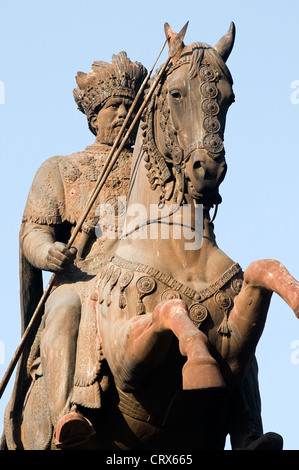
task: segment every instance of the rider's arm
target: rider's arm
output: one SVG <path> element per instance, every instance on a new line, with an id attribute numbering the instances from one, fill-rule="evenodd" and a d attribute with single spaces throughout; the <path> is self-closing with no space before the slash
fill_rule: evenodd
<path id="1" fill-rule="evenodd" d="M 68 249 L 65 244 L 57 240 L 55 234 L 55 228 L 62 223 L 65 218 L 65 201 L 64 186 L 61 178 L 60 169 L 60 162 L 63 161 L 63 157 L 52 157 L 44 162 L 38 170 L 31 186 L 25 207 L 20 235 L 21 250 L 23 254 L 34 267 L 44 270 L 55 272 L 62 271 L 66 266 L 74 261 L 76 250 L 72 248 Z"/>
<path id="2" fill-rule="evenodd" d="M 47 271 L 58 272 L 62 271 L 65 267 L 74 261 L 76 254 L 76 249 L 72 247 L 69 250 L 64 243 L 55 240 L 54 226 L 36 224 L 34 223 L 27 223 L 22 225 L 20 241 L 23 254 L 34 267 Z"/>

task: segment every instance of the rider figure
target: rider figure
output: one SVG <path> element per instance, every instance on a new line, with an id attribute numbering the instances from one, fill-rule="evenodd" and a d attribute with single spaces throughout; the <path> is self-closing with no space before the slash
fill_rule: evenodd
<path id="1" fill-rule="evenodd" d="M 45 161 L 37 172 L 30 191 L 24 213 L 20 236 L 21 249 L 23 262 L 43 271 L 50 271 L 58 274 L 56 284 L 45 305 L 45 311 L 34 350 L 30 355 L 28 367 L 31 371 L 31 375 L 43 375 L 46 386 L 52 422 L 56 431 L 56 441 L 62 445 L 63 426 L 73 424 L 80 435 L 90 431 L 90 423 L 72 408 L 74 378 L 79 326 L 81 320 L 84 294 L 84 286 L 100 269 L 117 239 L 97 240 L 95 234 L 95 227 L 98 220 L 97 209 L 100 204 L 115 203 L 119 196 L 126 196 L 130 173 L 132 151 L 131 147 L 135 139 L 134 135 L 127 141 L 126 148 L 121 153 L 96 202 L 89 213 L 72 247 L 68 250 L 66 243 L 83 210 L 131 105 L 146 75 L 146 69 L 138 62 L 132 63 L 124 51 L 113 57 L 111 63 L 96 61 L 88 74 L 78 72 L 76 79 L 78 87 L 74 91 L 74 97 L 79 109 L 86 115 L 91 132 L 96 136 L 95 143 L 83 151 L 67 156 L 56 156 Z"/>

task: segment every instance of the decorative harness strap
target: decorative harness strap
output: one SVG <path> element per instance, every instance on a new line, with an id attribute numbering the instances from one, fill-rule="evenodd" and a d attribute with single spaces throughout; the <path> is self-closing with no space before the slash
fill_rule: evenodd
<path id="1" fill-rule="evenodd" d="M 127 270 L 119 279 L 120 290 L 119 307 L 124 309 L 127 304 L 124 293 L 125 288 L 129 285 L 134 276 L 133 271 L 145 274 L 137 281 L 136 286 L 138 293 L 137 315 L 146 313 L 145 306 L 142 301 L 143 297 L 152 293 L 156 286 L 156 280 L 164 283 L 169 289 L 163 293 L 161 300 L 167 300 L 179 298 L 181 294 L 194 301 L 188 308 L 190 318 L 194 324 L 199 328 L 208 315 L 208 309 L 201 303 L 214 295 L 215 303 L 220 307 L 224 314 L 223 320 L 217 331 L 220 335 L 229 336 L 231 331 L 228 319 L 229 315 L 229 310 L 232 304 L 231 299 L 225 292 L 220 290 L 225 285 L 235 276 L 242 271 L 241 267 L 236 263 L 226 270 L 218 280 L 206 288 L 200 291 L 195 290 L 184 284 L 178 281 L 171 276 L 157 269 L 145 264 L 126 260 L 117 255 L 113 255 L 110 259 L 111 264 L 118 267 L 114 274 L 118 273 L 117 279 L 120 275 L 120 268 Z M 242 285 L 238 281 L 233 290 L 238 294 Z M 107 282 L 110 278 L 113 272 L 108 269 L 109 279 L 105 276 Z"/>
<path id="2" fill-rule="evenodd" d="M 110 259 L 110 262 L 119 267 L 132 271 L 140 272 L 146 274 L 163 283 L 170 288 L 178 291 L 192 300 L 199 301 L 203 301 L 211 297 L 238 273 L 243 271 L 238 263 L 233 264 L 217 281 L 201 291 L 197 291 L 182 283 L 176 280 L 171 276 L 157 269 L 142 263 L 139 263 L 123 259 L 117 255 L 113 255 Z"/>

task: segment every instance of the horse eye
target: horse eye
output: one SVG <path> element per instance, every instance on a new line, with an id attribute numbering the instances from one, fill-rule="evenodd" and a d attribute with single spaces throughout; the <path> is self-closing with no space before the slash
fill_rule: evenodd
<path id="1" fill-rule="evenodd" d="M 179 91 L 175 90 L 171 91 L 170 93 L 173 99 L 178 100 L 182 99 L 181 98 L 181 93 Z"/>

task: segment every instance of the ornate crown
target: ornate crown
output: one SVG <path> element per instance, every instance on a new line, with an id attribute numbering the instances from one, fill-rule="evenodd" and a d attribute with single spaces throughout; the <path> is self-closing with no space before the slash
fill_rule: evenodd
<path id="1" fill-rule="evenodd" d="M 76 80 L 78 87 L 73 90 L 74 98 L 79 110 L 83 112 L 88 118 L 97 106 L 102 106 L 108 98 L 115 96 L 122 96 L 134 99 L 141 84 L 145 77 L 147 72 L 144 66 L 138 62 L 131 62 L 127 55 L 124 51 L 112 56 L 112 62 L 95 61 L 89 73 L 77 72 Z"/>

